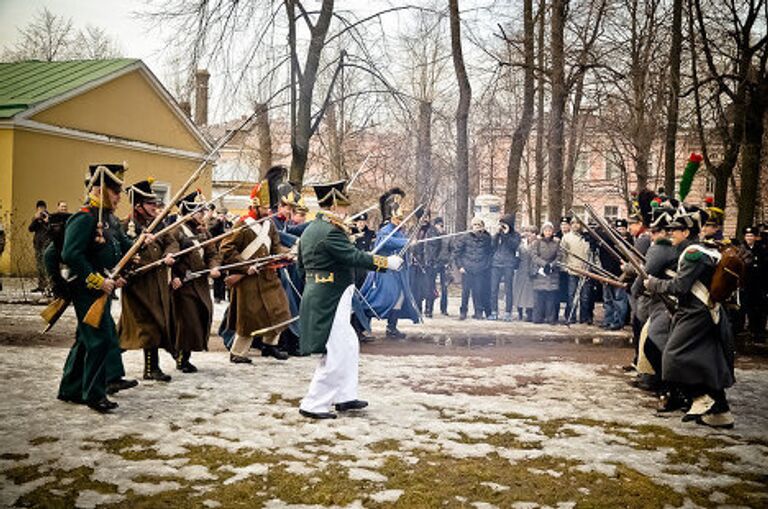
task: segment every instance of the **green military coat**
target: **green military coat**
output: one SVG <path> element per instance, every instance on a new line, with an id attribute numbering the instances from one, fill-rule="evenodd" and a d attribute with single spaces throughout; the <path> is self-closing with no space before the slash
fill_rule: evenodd
<path id="1" fill-rule="evenodd" d="M 364 252 L 356 248 L 350 240 L 345 226 L 335 215 L 321 211 L 304 232 L 299 242 L 299 270 L 304 274 L 306 282 L 300 308 L 300 349 L 303 354 L 316 353 L 326 353 L 326 346 L 339 301 L 343 293 L 349 286 L 354 284 L 354 269 L 359 268 L 371 270 L 387 269 L 386 258 Z"/>
<path id="2" fill-rule="evenodd" d="M 162 347 L 169 351 L 174 352 L 174 334 L 170 282 L 171 278 L 170 267 L 163 265 L 131 277 L 129 283 L 121 293 L 122 311 L 118 327 L 121 348 L 126 350 Z M 179 247 L 174 234 L 170 233 L 160 237 L 154 242 L 142 246 L 138 253 L 139 261 L 131 268 L 137 268 L 162 259 L 168 254 L 178 251 Z M 143 225 L 136 224 L 136 234 L 139 235 L 144 229 Z M 128 220 L 123 222 L 124 231 L 128 231 Z"/>
<path id="3" fill-rule="evenodd" d="M 69 400 L 98 401 L 106 395 L 107 371 L 117 374 L 123 370 L 116 367 L 108 369 L 108 362 L 114 362 L 114 353 L 118 352 L 118 336 L 110 310 L 112 300 L 108 298 L 98 329 L 82 323 L 90 307 L 103 293 L 100 288 L 107 272 L 117 264 L 133 242 L 124 235 L 116 217 L 108 210 L 104 210 L 103 220 L 105 224 L 103 234 L 105 242 L 99 243 L 95 241 L 98 218 L 98 206 L 86 206 L 68 220 L 61 257 L 75 278 L 69 286 L 78 322 L 76 343 L 71 350 L 67 359 L 59 392 L 62 397 Z"/>

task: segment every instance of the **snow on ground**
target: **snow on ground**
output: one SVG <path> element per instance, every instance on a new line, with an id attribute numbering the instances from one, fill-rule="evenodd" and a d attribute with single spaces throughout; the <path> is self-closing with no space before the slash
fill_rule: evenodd
<path id="1" fill-rule="evenodd" d="M 297 406 L 309 382 L 317 358 L 292 358 L 286 362 L 255 358 L 253 366 L 232 365 L 223 351 L 192 355 L 201 372 L 187 376 L 174 370 L 170 356 L 162 355 L 163 368 L 175 377 L 170 384 L 148 382 L 115 396 L 121 407 L 112 415 L 99 415 L 81 406 L 56 401 L 56 391 L 66 348 L 25 348 L 0 346 L 0 378 L 5 392 L 0 407 L 0 507 L 69 495 L 78 507 L 130 505 L 133 500 L 157 500 L 146 507 L 159 506 L 164 495 L 194 506 L 231 507 L 226 495 L 242 488 L 255 506 L 431 507 L 436 505 L 488 507 L 518 504 L 522 507 L 590 505 L 626 488 L 676 506 L 766 502 L 765 467 L 768 463 L 768 370 L 737 371 L 738 384 L 728 393 L 738 422 L 735 430 L 719 431 L 680 421 L 680 413 L 663 419 L 654 415 L 652 399 L 629 386 L 625 375 L 602 365 L 551 361 L 500 365 L 474 358 L 443 356 L 364 356 L 361 360 L 361 397 L 371 402 L 369 409 L 319 423 L 299 416 Z M 129 377 L 141 373 L 141 353 L 129 352 L 123 355 Z M 335 483 L 342 483 L 326 495 L 322 490 Z M 622 488 L 599 491 L 615 482 Z"/>

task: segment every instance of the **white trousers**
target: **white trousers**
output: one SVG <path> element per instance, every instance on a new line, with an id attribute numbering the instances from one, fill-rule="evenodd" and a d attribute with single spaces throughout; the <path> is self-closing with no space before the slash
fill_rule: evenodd
<path id="1" fill-rule="evenodd" d="M 250 336 L 244 336 L 236 335 L 235 339 L 230 349 L 230 352 L 235 355 L 243 357 L 247 356 L 252 344 L 253 338 Z M 265 344 L 274 346 L 278 344 L 279 338 L 279 334 L 273 334 L 262 336 L 262 343 Z"/>
<path id="2" fill-rule="evenodd" d="M 358 339 L 350 320 L 354 285 L 350 285 L 344 292 L 341 297 L 336 311 L 326 347 L 327 353 L 321 357 L 320 361 L 315 371 L 307 393 L 301 402 L 300 409 L 314 413 L 329 412 L 333 404 L 357 399 L 359 351 Z"/>

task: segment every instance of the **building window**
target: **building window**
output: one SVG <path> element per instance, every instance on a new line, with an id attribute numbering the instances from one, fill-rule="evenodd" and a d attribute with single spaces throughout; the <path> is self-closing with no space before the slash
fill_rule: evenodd
<path id="1" fill-rule="evenodd" d="M 715 179 L 710 175 L 708 175 L 706 179 L 706 193 L 712 193 L 712 195 L 715 191 Z"/>
<path id="2" fill-rule="evenodd" d="M 501 208 L 500 207 L 499 205 L 490 205 L 489 208 L 490 213 L 500 213 Z"/>
<path id="3" fill-rule="evenodd" d="M 170 184 L 164 183 L 160 183 L 156 182 L 151 185 L 153 191 L 158 197 L 159 201 L 163 203 L 167 206 L 170 205 L 166 202 L 170 199 Z"/>
<path id="4" fill-rule="evenodd" d="M 613 221 L 618 218 L 619 210 L 618 206 L 606 205 L 604 208 L 604 217 L 608 220 Z"/>

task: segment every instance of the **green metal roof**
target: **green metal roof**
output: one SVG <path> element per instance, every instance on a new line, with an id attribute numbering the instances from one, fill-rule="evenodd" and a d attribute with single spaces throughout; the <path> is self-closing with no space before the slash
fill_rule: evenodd
<path id="1" fill-rule="evenodd" d="M 137 62 L 138 59 L 117 59 L 91 60 L 51 62 L 35 61 L 26 61 L 15 63 L 0 63 L 0 119 L 12 117 L 21 112 L 42 102 L 66 93 L 93 81 L 107 76 Z"/>

